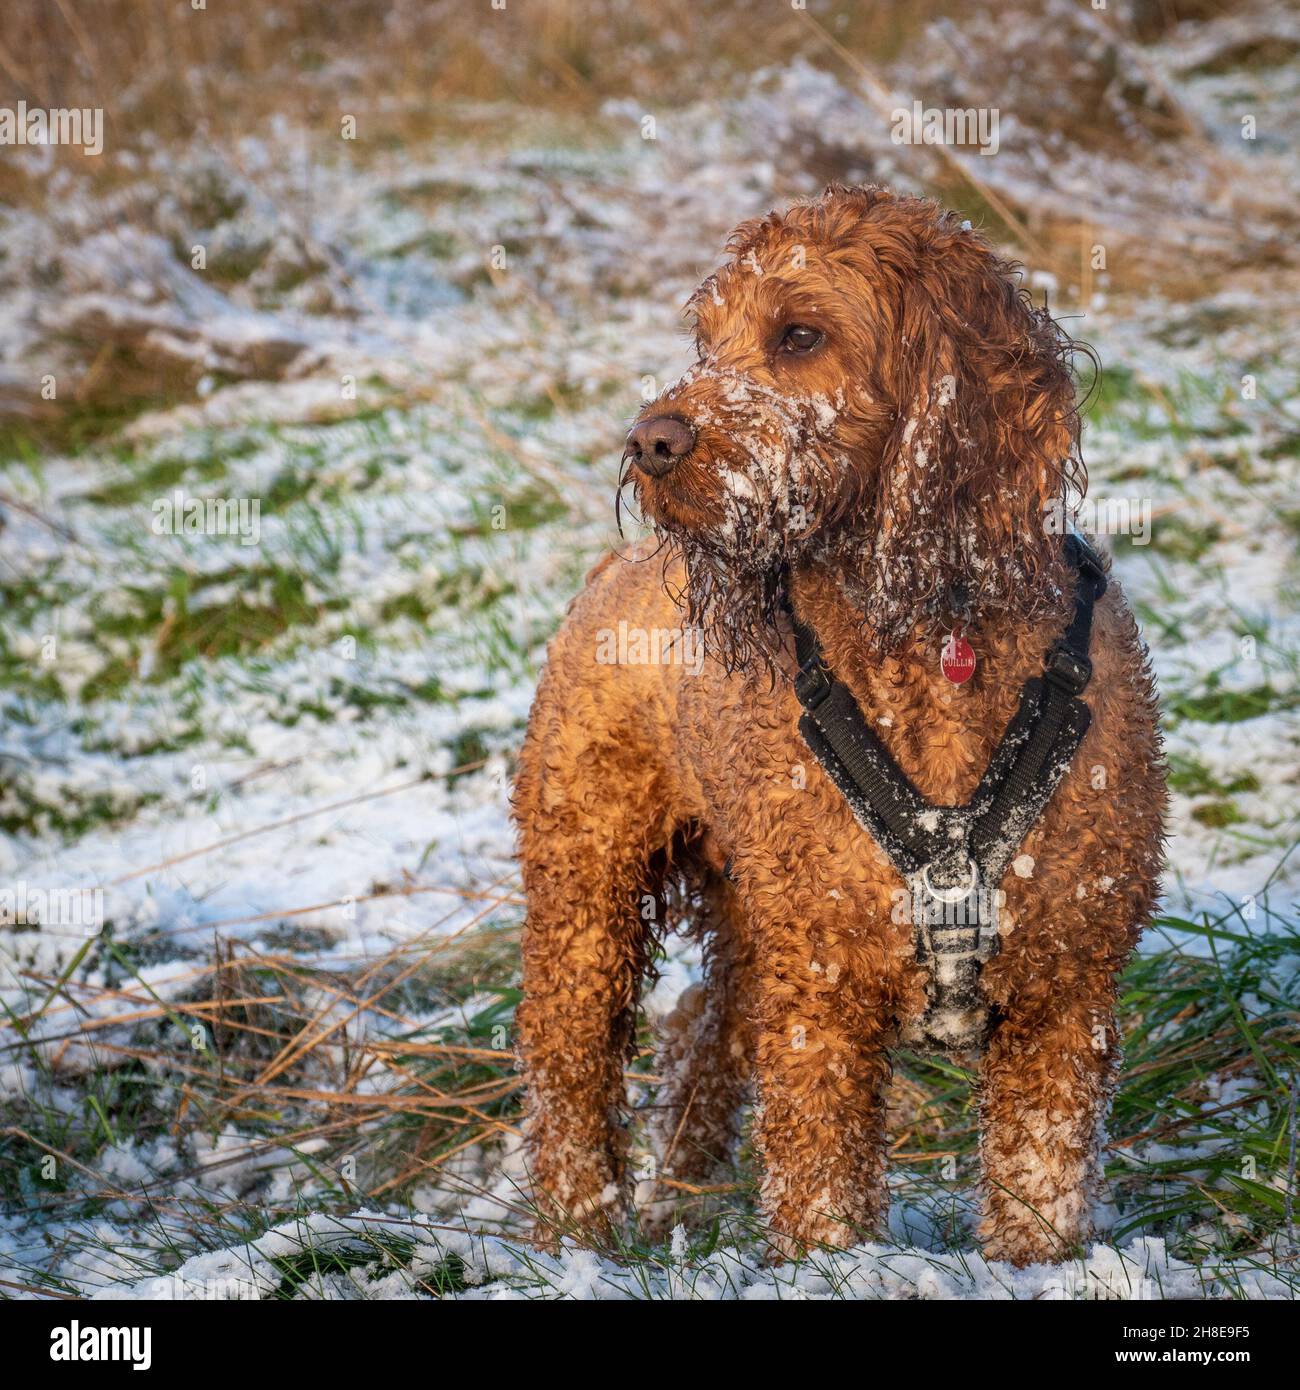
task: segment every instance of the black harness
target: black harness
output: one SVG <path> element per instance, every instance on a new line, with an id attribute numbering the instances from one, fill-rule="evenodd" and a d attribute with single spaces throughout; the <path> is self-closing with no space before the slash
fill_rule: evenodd
<path id="1" fill-rule="evenodd" d="M 925 800 L 895 762 L 847 690 L 826 667 L 816 634 L 791 613 L 799 670 L 793 686 L 804 711 L 798 727 L 810 750 L 847 800 L 859 824 L 871 834 L 909 888 L 918 957 L 929 969 L 929 1008 L 902 1040 L 909 1045 L 953 1054 L 983 1045 L 993 1021 L 979 986 L 980 968 L 998 948 L 997 918 L 1002 877 L 1065 774 L 1090 722 L 1090 711 L 1080 698 L 1092 675 L 1089 647 L 1094 604 L 1108 584 L 1101 559 L 1081 536 L 1069 534 L 1063 546 L 1077 573 L 1074 613 L 1067 630 L 1047 653 L 1043 675 L 1025 681 L 1019 704 L 971 800 L 964 806 L 933 806 Z"/>

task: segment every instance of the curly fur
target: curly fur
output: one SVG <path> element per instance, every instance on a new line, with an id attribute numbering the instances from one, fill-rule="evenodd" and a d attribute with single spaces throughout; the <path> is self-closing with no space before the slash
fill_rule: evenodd
<path id="1" fill-rule="evenodd" d="M 1068 338 L 1016 288 L 1013 269 L 975 235 L 925 201 L 833 185 L 822 197 L 737 228 L 728 261 L 692 298 L 699 362 L 642 415 L 676 415 L 694 426 L 697 444 L 666 476 L 631 478 L 661 542 L 597 565 L 551 648 L 523 749 L 515 797 L 528 913 L 519 1042 L 529 1093 L 529 1148 L 536 1191 L 555 1216 L 597 1229 L 622 1216 L 626 1199 L 622 1072 L 651 941 L 688 882 L 691 920 L 708 935 L 708 973 L 667 1028 L 658 1130 L 669 1175 L 697 1181 L 729 1153 L 747 1086 L 754 1079 L 762 1207 L 785 1254 L 874 1232 L 885 1218 L 883 1099 L 891 1050 L 926 1005 L 909 922 L 895 920 L 899 879 L 801 741 L 789 682 L 790 644 L 776 607 L 782 586 L 904 771 L 934 804 L 963 803 L 973 790 L 1028 678 L 1068 619 L 1073 582 L 1046 510 L 1085 485 Z M 981 981 L 1000 1022 L 980 1063 L 985 1250 L 1021 1263 L 1063 1254 L 1087 1235 L 1104 1113 L 1119 1053 L 1112 1012 L 1117 977 L 1156 901 L 1165 799 L 1152 680 L 1132 615 L 1114 582 L 1095 613 L 1091 727 L 1065 780 L 1023 847 L 1032 872 L 1007 875 L 1002 947 Z M 680 629 L 684 618 L 706 632 L 704 664 L 601 664 L 595 654 L 605 628 Z M 938 671 L 941 638 L 958 613 L 980 658 L 975 678 L 955 689 Z M 812 352 L 782 354 L 779 337 L 794 322 L 825 335 Z"/>

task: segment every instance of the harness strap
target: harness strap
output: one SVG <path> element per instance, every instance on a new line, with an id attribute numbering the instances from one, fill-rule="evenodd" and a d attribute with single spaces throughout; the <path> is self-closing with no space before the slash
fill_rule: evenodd
<path id="1" fill-rule="evenodd" d="M 800 733 L 842 792 L 882 846 L 905 874 L 917 872 L 932 858 L 930 838 L 920 829 L 929 808 L 864 719 L 846 686 L 831 680 L 829 693 L 800 718 Z"/>
<path id="2" fill-rule="evenodd" d="M 1073 533 L 1066 537 L 1065 551 L 1077 569 L 1075 608 L 1068 629 L 1047 654 L 1044 677 L 1028 681 L 1021 696 L 1038 701 L 1038 711 L 1025 743 L 994 792 L 989 807 L 972 820 L 969 843 L 972 855 L 985 869 L 991 882 L 999 882 L 1005 868 L 1061 781 L 1090 724 L 1092 712 L 1079 698 L 1093 676 L 1089 652 L 1094 605 L 1108 585 L 1100 558 L 1082 538 Z"/>
<path id="3" fill-rule="evenodd" d="M 815 633 L 797 618 L 785 600 L 794 630 L 799 671 L 793 687 L 804 711 L 798 726 L 806 744 L 907 884 L 922 885 L 927 898 L 945 904 L 973 902 L 976 887 L 995 891 L 1014 855 L 1063 778 L 1090 723 L 1090 710 L 1079 698 L 1093 674 L 1089 651 L 1094 604 L 1107 587 L 1103 562 L 1081 536 L 1069 534 L 1063 548 L 1077 572 L 1074 613 L 1065 632 L 1047 652 L 1043 676 L 1027 679 L 1017 708 L 974 795 L 965 806 L 933 806 L 923 798 L 867 722 L 852 695 L 827 668 Z M 973 919 L 945 920 L 918 932 L 918 952 L 934 961 L 931 1016 L 956 1009 L 965 1022 L 948 1028 L 939 1045 L 970 1046 L 987 1026 L 987 1006 L 981 1013 L 977 983 L 979 962 L 996 949 L 996 933 L 982 940 L 977 907 Z"/>

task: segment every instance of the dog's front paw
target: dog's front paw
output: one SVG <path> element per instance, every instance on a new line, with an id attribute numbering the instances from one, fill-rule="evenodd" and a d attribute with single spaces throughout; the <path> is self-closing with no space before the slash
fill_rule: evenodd
<path id="1" fill-rule="evenodd" d="M 987 1221 L 980 1228 L 981 1248 L 988 1261 L 1005 1261 L 1019 1268 L 1038 1263 L 1058 1263 L 1071 1257 L 1082 1241 L 1082 1236 L 1053 1231 L 1042 1223 L 995 1223 Z"/>

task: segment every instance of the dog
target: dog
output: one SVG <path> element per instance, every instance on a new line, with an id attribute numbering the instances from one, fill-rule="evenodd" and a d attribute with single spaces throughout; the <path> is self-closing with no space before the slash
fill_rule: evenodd
<path id="1" fill-rule="evenodd" d="M 689 300 L 698 360 L 640 414 L 628 437 L 624 476 L 656 537 L 596 565 L 550 648 L 520 757 L 514 800 L 527 904 L 517 1042 L 527 1091 L 527 1155 L 539 1206 L 554 1229 L 607 1234 L 628 1216 L 625 1065 L 635 1045 L 638 996 L 662 931 L 686 924 L 703 940 L 704 972 L 664 1024 L 655 1122 L 662 1174 L 677 1184 L 705 1183 L 733 1154 L 750 1094 L 761 1211 L 780 1259 L 877 1235 L 887 1219 L 884 1106 L 891 1057 L 934 1007 L 934 968 L 921 957 L 904 879 L 801 734 L 795 627 L 815 633 L 821 662 L 928 805 L 961 807 L 975 792 L 1026 685 L 1069 623 L 1080 582 L 1050 516 L 1086 486 L 1070 340 L 979 233 L 927 200 L 832 184 L 821 196 L 740 225 L 727 243 L 729 258 Z M 1120 1044 L 1114 1013 L 1118 978 L 1157 902 L 1166 796 L 1153 676 L 1131 611 L 1113 580 L 1091 614 L 1090 726 L 997 888 L 996 951 L 979 966 L 978 995 L 990 1026 L 976 1048 L 983 1189 L 979 1233 L 986 1256 L 1020 1265 L 1066 1257 L 1089 1236 Z M 954 638 L 970 649 L 975 673 L 958 685 L 943 669 Z M 703 634 L 703 661 L 677 659 L 691 632 Z"/>

